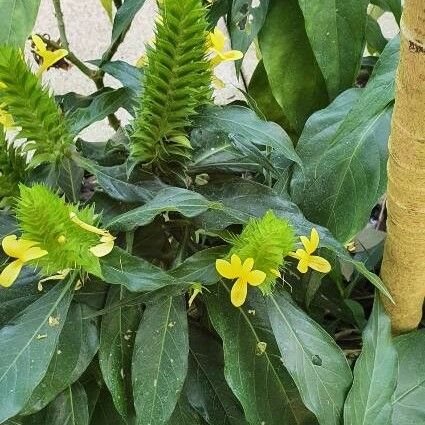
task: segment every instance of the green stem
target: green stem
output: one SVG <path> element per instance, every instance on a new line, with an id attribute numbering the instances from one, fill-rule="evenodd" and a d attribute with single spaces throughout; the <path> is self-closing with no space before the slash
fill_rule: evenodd
<path id="1" fill-rule="evenodd" d="M 103 82 L 104 72 L 101 70 L 92 70 L 74 54 L 70 50 L 69 42 L 66 34 L 66 30 L 63 13 L 60 0 L 52 0 L 60 36 L 61 46 L 68 51 L 67 60 L 73 64 L 84 74 L 93 81 L 99 91 L 104 87 L 104 80 Z M 109 114 L 108 119 L 109 123 L 116 132 L 120 126 L 120 122 L 115 114 Z M 48 40 L 44 40 L 46 44 L 56 48 L 61 48 L 57 44 Z M 112 54 L 112 56 L 115 52 L 119 45 L 119 42 Z"/>
<path id="2" fill-rule="evenodd" d="M 126 251 L 131 254 L 133 250 L 134 238 L 134 231 L 128 231 L 130 232 L 126 232 Z"/>

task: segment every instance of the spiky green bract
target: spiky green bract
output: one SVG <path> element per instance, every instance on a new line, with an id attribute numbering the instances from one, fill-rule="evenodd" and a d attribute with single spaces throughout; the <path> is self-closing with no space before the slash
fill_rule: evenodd
<path id="1" fill-rule="evenodd" d="M 237 254 L 243 261 L 248 258 L 254 258 L 254 269 L 262 271 L 266 273 L 266 281 L 258 287 L 262 290 L 262 292 L 266 294 L 270 292 L 276 280 L 276 274 L 272 271 L 277 271 L 283 267 L 284 263 L 284 259 L 290 252 L 294 250 L 296 241 L 295 232 L 291 224 L 287 220 L 276 217 L 272 211 L 268 211 L 261 219 L 252 219 L 248 222 L 239 236 L 234 237 L 230 254 Z"/>
<path id="2" fill-rule="evenodd" d="M 19 183 L 23 181 L 25 177 L 26 161 L 22 155 L 19 148 L 15 148 L 7 144 L 2 126 L 0 124 L 0 207 L 13 204 L 13 198 L 17 196 L 19 192 Z"/>
<path id="3" fill-rule="evenodd" d="M 36 185 L 29 187 L 20 185 L 20 196 L 17 201 L 16 214 L 22 234 L 22 238 L 39 243 L 40 247 L 49 253 L 45 256 L 33 262 L 41 269 L 42 274 L 47 276 L 68 268 L 77 269 L 96 275 L 101 276 L 99 259 L 92 254 L 88 249 L 99 244 L 99 236 L 82 228 L 70 220 L 70 213 L 75 212 L 80 219 L 88 224 L 93 225 L 96 219 L 93 207 L 88 207 L 79 210 L 78 207 L 67 203 L 43 185 Z"/>
<path id="4" fill-rule="evenodd" d="M 211 82 L 212 75 L 210 64 L 207 58 L 207 30 L 206 9 L 200 0 L 164 0 L 159 2 L 159 16 L 157 20 L 155 46 L 148 48 L 147 61 L 143 83 L 144 88 L 139 111 L 135 120 L 131 148 L 131 163 L 150 163 L 161 172 L 167 175 L 181 172 L 185 167 L 186 162 L 191 158 L 191 146 L 186 134 L 186 129 L 190 124 L 200 106 L 210 103 L 212 95 Z"/>
<path id="5" fill-rule="evenodd" d="M 34 151 L 29 165 L 34 167 L 44 162 L 56 163 L 64 156 L 68 154 L 73 140 L 67 121 L 53 98 L 46 89 L 42 87 L 40 79 L 32 73 L 24 59 L 21 50 L 8 46 L 0 46 L 0 104 L 5 104 L 4 109 L 13 116 L 15 125 L 20 128 L 18 137 L 26 140 L 24 151 Z"/>

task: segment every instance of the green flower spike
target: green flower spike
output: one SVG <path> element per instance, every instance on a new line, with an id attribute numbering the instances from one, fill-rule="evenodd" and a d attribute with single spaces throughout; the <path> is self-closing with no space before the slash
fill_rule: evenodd
<path id="1" fill-rule="evenodd" d="M 64 274 L 65 270 L 75 269 L 101 277 L 101 271 L 99 258 L 109 254 L 114 245 L 114 237 L 107 231 L 96 227 L 96 217 L 92 207 L 80 209 L 76 206 L 69 204 L 52 192 L 46 186 L 36 185 L 30 188 L 21 184 L 20 189 L 20 196 L 17 202 L 16 214 L 22 234 L 21 238 L 13 243 L 22 245 L 26 243 L 30 247 L 34 246 L 46 253 L 42 257 L 33 258 L 25 254 L 26 245 L 15 257 L 22 263 L 26 263 L 40 268 L 42 276 L 48 276 L 55 274 Z M 8 282 L 8 286 L 14 282 Z"/>
<path id="2" fill-rule="evenodd" d="M 239 236 L 235 236 L 231 241 L 232 247 L 229 253 L 230 262 L 220 259 L 216 260 L 216 267 L 219 274 L 226 278 L 237 279 L 232 289 L 231 298 L 234 305 L 239 306 L 244 303 L 247 292 L 247 285 L 258 286 L 264 295 L 270 293 L 284 265 L 284 258 L 295 248 L 295 231 L 289 222 L 276 216 L 272 211 L 268 211 L 261 219 L 252 219 L 248 222 Z"/>

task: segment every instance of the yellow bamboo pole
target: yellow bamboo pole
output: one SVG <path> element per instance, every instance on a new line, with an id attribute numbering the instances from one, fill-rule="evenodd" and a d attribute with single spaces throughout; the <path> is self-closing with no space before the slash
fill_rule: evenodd
<path id="1" fill-rule="evenodd" d="M 396 84 L 396 99 L 389 145 L 388 178 L 388 231 L 381 273 L 381 277 L 391 292 L 396 304 L 391 304 L 388 300 L 384 300 L 387 310 L 391 316 L 394 333 L 401 333 L 417 328 L 422 316 L 422 308 L 425 296 L 425 0 L 405 0 L 404 11 L 401 27 L 401 55 Z"/>

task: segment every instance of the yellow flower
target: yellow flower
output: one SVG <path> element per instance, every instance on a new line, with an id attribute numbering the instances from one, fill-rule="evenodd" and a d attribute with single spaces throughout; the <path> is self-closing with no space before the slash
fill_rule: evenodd
<path id="1" fill-rule="evenodd" d="M 267 274 L 259 270 L 252 270 L 254 265 L 254 258 L 247 258 L 243 264 L 239 256 L 235 254 L 232 254 L 230 262 L 222 259 L 216 259 L 216 271 L 222 276 L 228 279 L 236 279 L 231 291 L 231 302 L 235 307 L 239 307 L 246 301 L 248 283 L 253 286 L 257 286 L 263 283 Z"/>
<path id="2" fill-rule="evenodd" d="M 214 55 L 211 60 L 211 64 L 213 68 L 224 62 L 235 61 L 243 58 L 243 52 L 236 50 L 230 50 L 225 53 L 225 46 L 226 38 L 222 31 L 217 27 L 216 27 L 213 32 L 210 32 L 208 36 L 208 51 Z"/>
<path id="3" fill-rule="evenodd" d="M 112 250 L 114 246 L 114 242 L 116 238 L 111 235 L 107 230 L 97 228 L 97 227 L 88 224 L 79 219 L 75 213 L 71 211 L 70 216 L 70 220 L 85 230 L 96 234 L 100 236 L 100 241 L 101 243 L 89 249 L 94 256 L 99 257 L 103 257 L 109 254 Z"/>
<path id="4" fill-rule="evenodd" d="M 38 247 L 36 242 L 22 239 L 17 239 L 17 235 L 8 235 L 2 241 L 2 246 L 4 251 L 9 257 L 16 258 L 16 260 L 6 266 L 0 275 L 0 285 L 4 287 L 8 287 L 12 285 L 17 278 L 21 270 L 25 263 L 42 257 L 48 254 L 48 252 Z"/>
<path id="5" fill-rule="evenodd" d="M 309 267 L 314 270 L 319 272 L 326 273 L 330 272 L 331 266 L 329 262 L 325 259 L 319 256 L 314 256 L 312 255 L 317 249 L 319 245 L 319 235 L 316 229 L 314 227 L 311 232 L 310 239 L 304 235 L 300 237 L 302 243 L 305 249 L 298 249 L 295 253 L 293 252 L 288 255 L 299 260 L 297 268 L 301 273 L 306 273 Z"/>
<path id="6" fill-rule="evenodd" d="M 0 125 L 2 125 L 5 130 L 10 129 L 14 127 L 14 123 L 13 118 L 8 112 L 3 109 L 5 106 L 5 104 L 0 104 Z"/>
<path id="7" fill-rule="evenodd" d="M 41 77 L 41 74 L 63 58 L 68 55 L 68 51 L 64 49 L 60 49 L 53 51 L 48 50 L 46 45 L 42 39 L 42 38 L 37 35 L 32 35 L 32 40 L 35 46 L 35 53 L 42 58 L 42 63 L 37 71 L 37 75 Z"/>

